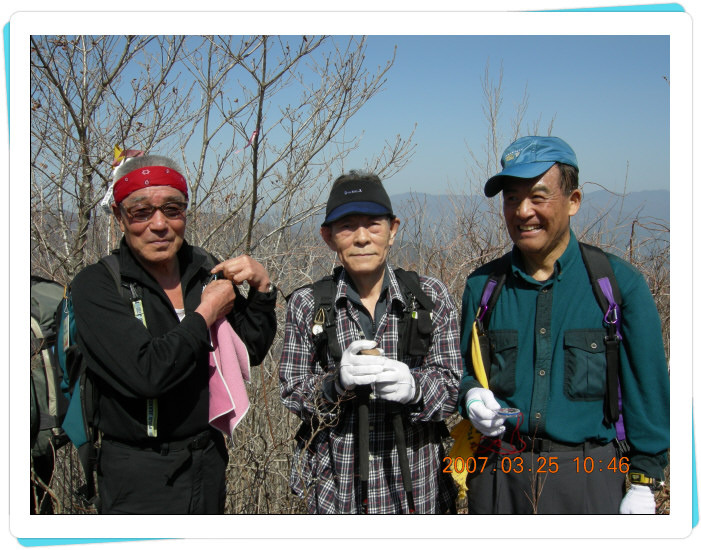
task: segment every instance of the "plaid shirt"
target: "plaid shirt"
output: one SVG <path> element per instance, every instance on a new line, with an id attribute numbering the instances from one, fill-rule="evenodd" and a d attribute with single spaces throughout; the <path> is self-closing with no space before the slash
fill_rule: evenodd
<path id="1" fill-rule="evenodd" d="M 421 289 L 434 301 L 432 342 L 427 357 L 412 358 L 408 365 L 423 395 L 418 404 L 405 406 L 371 398 L 369 408 L 370 434 L 370 468 L 368 488 L 368 513 L 407 513 L 407 504 L 391 420 L 392 409 L 397 406 L 403 411 L 406 442 L 416 513 L 445 513 L 455 501 L 456 490 L 450 475 L 443 472 L 445 455 L 441 440 L 447 433 L 443 420 L 455 411 L 462 366 L 459 343 L 457 310 L 443 283 L 433 278 L 421 276 Z M 312 340 L 314 299 L 310 287 L 294 291 L 288 303 L 284 342 L 280 365 L 281 396 L 283 404 L 303 420 L 293 458 L 290 484 L 293 492 L 307 500 L 309 513 L 360 513 L 361 489 L 358 470 L 357 427 L 357 401 L 350 392 L 333 401 L 328 400 L 328 387 L 337 367 L 329 354 L 327 368 L 320 366 Z M 405 300 L 393 271 L 388 267 L 390 285 L 386 295 L 387 310 L 377 325 L 375 340 L 388 357 L 400 360 L 398 346 L 398 321 L 405 306 Z M 353 341 L 361 338 L 357 306 L 346 299 L 348 288 L 346 273 L 341 270 L 335 302 L 338 340 L 342 351 Z"/>

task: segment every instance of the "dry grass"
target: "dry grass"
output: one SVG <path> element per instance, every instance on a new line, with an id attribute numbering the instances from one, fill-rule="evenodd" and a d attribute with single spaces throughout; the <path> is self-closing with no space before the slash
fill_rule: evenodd
<path id="1" fill-rule="evenodd" d="M 304 503 L 290 493 L 288 482 L 295 434 L 300 422 L 282 406 L 279 396 L 278 364 L 284 325 L 285 302 L 281 295 L 278 304 L 278 331 L 272 348 L 262 365 L 253 369 L 253 379 L 249 389 L 251 408 L 236 430 L 234 441 L 229 443 L 230 461 L 228 469 L 226 514 L 304 514 Z M 401 234 L 401 241 L 392 252 L 395 264 L 437 277 L 445 282 L 459 306 L 465 279 L 470 271 L 501 254 L 507 244 L 501 231 L 498 211 L 492 212 L 493 219 L 456 207 L 454 211 L 443 216 L 437 225 L 414 228 L 412 234 Z M 318 234 L 313 226 L 306 231 L 302 228 L 298 233 L 302 238 L 291 235 L 258 249 L 256 255 L 267 267 L 284 294 L 331 270 L 333 259 L 324 246 L 307 236 Z M 646 275 L 663 323 L 663 338 L 668 352 L 669 340 L 669 233 L 665 227 L 652 234 L 657 237 L 645 247 L 635 240 L 629 249 L 616 249 L 606 231 L 594 231 L 589 227 L 588 241 L 597 243 L 628 259 Z M 91 513 L 75 495 L 75 490 L 82 482 L 74 451 L 68 446 L 58 451 L 56 472 L 49 486 L 56 499 L 56 511 L 60 513 Z M 659 514 L 669 513 L 670 481 L 667 472 L 667 484 L 657 496 Z M 460 513 L 466 513 L 466 502 L 459 505 Z M 420 205 L 409 205 L 416 213 L 422 210 Z M 456 413 L 450 420 L 451 425 L 459 419 Z"/>

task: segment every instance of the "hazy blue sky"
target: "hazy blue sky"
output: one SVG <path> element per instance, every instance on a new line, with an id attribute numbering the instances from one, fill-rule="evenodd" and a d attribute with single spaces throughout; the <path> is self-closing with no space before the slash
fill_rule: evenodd
<path id="1" fill-rule="evenodd" d="M 431 193 L 478 192 L 486 179 L 483 173 L 475 178 L 476 164 L 468 149 L 484 162 L 488 131 L 483 83 L 487 66 L 491 82 L 496 84 L 503 69 L 501 112 L 498 124 L 500 139 L 498 158 L 513 138 L 512 119 L 527 90 L 528 107 L 518 136 L 529 134 L 537 121 L 540 134 L 545 134 L 554 118 L 553 133 L 571 144 L 578 157 L 581 183 L 593 182 L 613 192 L 628 191 L 670 189 L 670 81 L 670 45 L 668 36 L 546 35 L 501 36 L 495 35 L 396 35 L 388 36 L 370 35 L 367 40 L 365 66 L 371 74 L 388 63 L 396 44 L 396 57 L 382 92 L 371 99 L 347 124 L 344 135 L 350 140 L 362 134 L 361 146 L 350 153 L 341 169 L 364 168 L 366 160 L 379 154 L 385 142 L 393 142 L 398 134 L 407 138 L 416 125 L 414 154 L 409 164 L 396 175 L 383 179 L 390 195 L 410 191 Z M 290 35 L 291 42 L 300 41 L 300 35 Z M 284 101 L 291 99 L 283 93 L 276 101 Z M 196 147 L 192 152 L 193 159 L 200 151 Z M 134 64 L 133 70 L 141 71 L 141 65 Z M 338 36 L 342 45 L 348 37 Z M 231 94 L 240 93 L 234 85 Z M 270 132 L 265 139 L 275 139 Z"/>
<path id="2" fill-rule="evenodd" d="M 563 138 L 572 146 L 578 156 L 581 182 L 594 181 L 613 191 L 622 191 L 628 166 L 628 190 L 669 189 L 669 114 L 670 80 L 669 40 L 666 36 L 374 36 L 369 38 L 367 66 L 384 65 L 396 43 L 398 52 L 385 89 L 358 114 L 349 128 L 366 133 L 361 146 L 344 165 L 346 169 L 362 166 L 362 160 L 398 134 L 408 135 L 416 122 L 416 152 L 409 166 L 385 182 L 391 194 L 410 190 L 435 193 L 465 187 L 471 162 L 466 145 L 481 153 L 485 140 L 487 125 L 482 110 L 484 104 L 482 81 L 486 64 L 490 64 L 490 76 L 496 80 L 503 62 L 503 114 L 500 123 L 505 147 L 509 142 L 511 119 L 527 85 L 530 102 L 524 122 L 533 123 L 540 117 L 541 134 L 546 132 L 550 119 L 555 116 L 553 134 Z"/>

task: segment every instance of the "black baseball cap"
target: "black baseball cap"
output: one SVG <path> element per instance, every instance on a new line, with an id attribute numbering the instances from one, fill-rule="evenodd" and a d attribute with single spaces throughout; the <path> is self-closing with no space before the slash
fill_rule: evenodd
<path id="1" fill-rule="evenodd" d="M 373 216 L 386 215 L 394 217 L 390 199 L 378 177 L 373 175 L 359 175 L 352 174 L 347 176 L 342 176 L 337 179 L 332 188 L 326 206 L 326 217 L 321 226 L 325 226 L 345 216 L 353 214 L 360 214 Z"/>

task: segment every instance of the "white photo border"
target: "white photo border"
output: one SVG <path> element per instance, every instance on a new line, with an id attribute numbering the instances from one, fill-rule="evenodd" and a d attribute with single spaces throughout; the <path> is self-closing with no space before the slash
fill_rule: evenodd
<path id="1" fill-rule="evenodd" d="M 28 416 L 11 411 L 29 411 L 25 369 L 9 369 L 10 453 L 10 532 L 19 539 L 36 537 L 38 533 L 48 533 L 57 538 L 87 537 L 100 538 L 296 538 L 393 538 L 430 539 L 455 538 L 527 538 L 529 532 L 540 538 L 685 538 L 691 531 L 692 329 L 692 316 L 688 291 L 692 270 L 692 203 L 689 199 L 692 177 L 692 104 L 691 19 L 687 13 L 648 13 L 398 12 L 373 13 L 371 17 L 362 12 L 327 12 L 323 14 L 287 12 L 168 12 L 145 12 L 136 20 L 127 12 L 100 13 L 78 12 L 17 12 L 10 19 L 11 93 L 10 159 L 29 159 L 30 96 L 29 87 L 29 36 L 49 34 L 290 34 L 371 34 L 558 35 L 553 29 L 568 29 L 568 34 L 593 35 L 670 35 L 670 145 L 671 271 L 671 356 L 677 368 L 672 368 L 671 467 L 675 480 L 669 516 L 598 516 L 581 522 L 581 516 L 508 516 L 509 530 L 504 529 L 504 518 L 485 516 L 406 517 L 402 516 L 364 517 L 333 516 L 324 518 L 276 515 L 272 530 L 269 515 L 198 517 L 192 521 L 179 521 L 167 516 L 108 517 L 104 516 L 30 516 L 27 483 Z M 10 278 L 9 311 L 28 313 L 29 279 L 29 185 L 10 186 L 9 235 Z M 10 364 L 26 365 L 26 323 L 16 322 L 9 325 Z M 10 182 L 29 182 L 29 162 L 11 162 Z"/>

